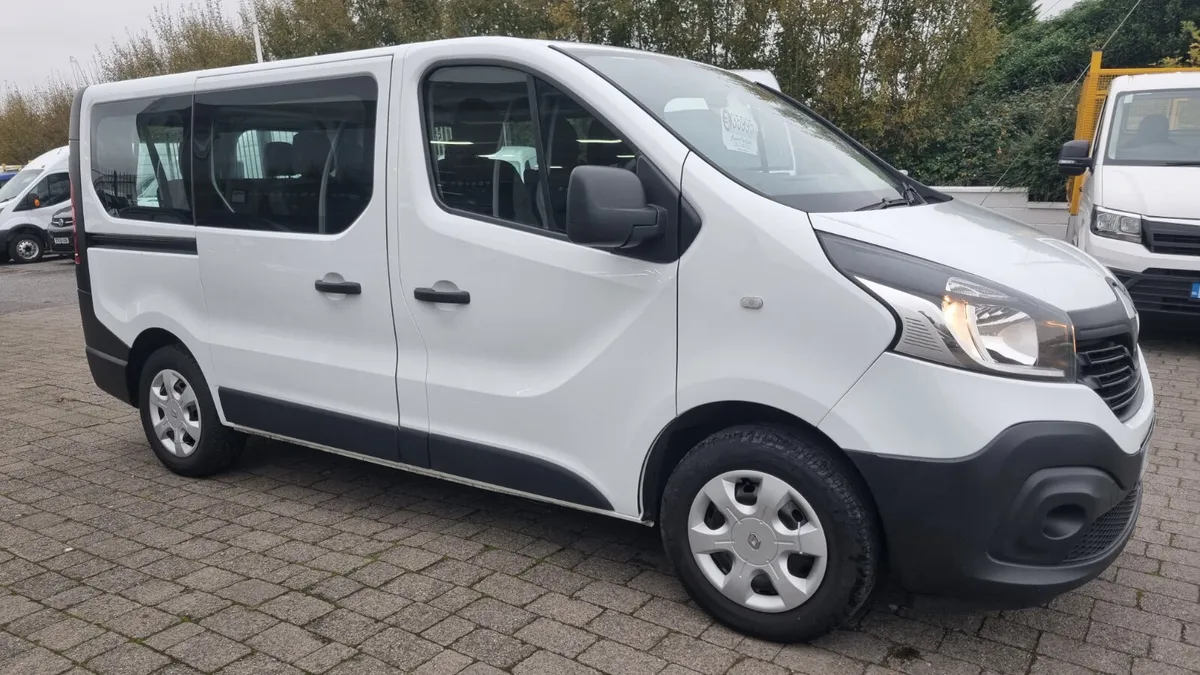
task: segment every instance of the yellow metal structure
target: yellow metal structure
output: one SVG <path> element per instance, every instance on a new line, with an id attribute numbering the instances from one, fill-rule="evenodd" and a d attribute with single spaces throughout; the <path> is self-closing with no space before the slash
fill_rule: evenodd
<path id="1" fill-rule="evenodd" d="M 1079 140 L 1093 140 L 1112 80 L 1119 76 L 1184 71 L 1200 71 L 1200 68 L 1186 67 L 1109 68 L 1102 68 L 1102 51 L 1092 51 L 1091 63 L 1086 77 L 1083 82 L 1078 105 L 1074 139 Z M 1081 191 L 1088 174 L 1068 179 L 1067 192 L 1071 215 L 1077 215 Z"/>

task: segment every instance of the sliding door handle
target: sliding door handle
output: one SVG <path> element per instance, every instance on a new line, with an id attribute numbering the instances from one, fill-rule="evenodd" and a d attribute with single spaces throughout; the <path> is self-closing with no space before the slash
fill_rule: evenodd
<path id="1" fill-rule="evenodd" d="M 433 303 L 466 305 L 470 303 L 470 293 L 462 290 L 444 291 L 436 290 L 432 288 L 417 288 L 414 292 L 415 299 L 419 301 Z"/>
<path id="2" fill-rule="evenodd" d="M 318 292 L 331 294 L 354 295 L 360 295 L 362 291 L 360 284 L 356 282 L 342 281 L 335 281 L 317 280 L 315 283 L 315 288 Z"/>

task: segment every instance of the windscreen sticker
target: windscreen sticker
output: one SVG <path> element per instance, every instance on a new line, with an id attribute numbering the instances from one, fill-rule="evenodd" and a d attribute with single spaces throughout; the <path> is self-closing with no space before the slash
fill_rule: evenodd
<path id="1" fill-rule="evenodd" d="M 722 125 L 722 142 L 728 150 L 757 156 L 759 152 L 758 147 L 758 126 L 754 118 L 751 107 L 736 98 L 730 97 L 727 107 L 720 109 Z"/>

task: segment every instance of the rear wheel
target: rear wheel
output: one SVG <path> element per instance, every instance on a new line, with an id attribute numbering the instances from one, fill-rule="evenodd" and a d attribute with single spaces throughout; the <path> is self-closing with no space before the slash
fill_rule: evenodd
<path id="1" fill-rule="evenodd" d="M 8 254 L 16 263 L 32 263 L 41 260 L 44 254 L 44 242 L 39 235 L 28 232 L 23 232 L 12 236 L 8 248 Z"/>
<path id="2" fill-rule="evenodd" d="M 663 544 L 690 596 L 724 623 L 746 634 L 773 641 L 791 642 L 816 638 L 843 625 L 865 607 L 878 573 L 879 537 L 874 513 L 848 470 L 820 441 L 781 427 L 743 426 L 722 431 L 706 439 L 687 454 L 669 478 L 660 507 Z"/>
<path id="3" fill-rule="evenodd" d="M 142 370 L 139 386 L 139 405 L 144 431 L 153 450 L 162 463 L 177 474 L 194 477 L 207 476 L 224 470 L 238 457 L 244 445 L 244 436 L 222 425 L 204 377 L 195 361 L 183 348 L 174 345 L 161 348 L 148 358 Z"/>

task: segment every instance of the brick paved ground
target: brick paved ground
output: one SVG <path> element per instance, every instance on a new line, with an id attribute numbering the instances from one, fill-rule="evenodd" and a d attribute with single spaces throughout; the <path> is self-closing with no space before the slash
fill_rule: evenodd
<path id="1" fill-rule="evenodd" d="M 235 675 L 299 673 L 545 674 L 602 673 L 861 674 L 1101 673 L 1172 674 L 1200 670 L 1200 347 L 1176 339 L 1147 345 L 1161 412 L 1136 540 L 1103 578 L 1042 608 L 1006 613 L 953 613 L 945 610 L 900 608 L 882 601 L 858 626 L 808 646 L 781 646 L 744 638 L 718 626 L 691 604 L 663 562 L 656 536 L 645 528 L 418 477 L 278 443 L 253 441 L 234 471 L 212 480 L 187 480 L 168 473 L 148 450 L 134 411 L 95 390 L 85 367 L 77 313 L 72 306 L 0 315 L 0 672 L 24 675 L 91 672 L 107 675 L 213 672 Z"/>

